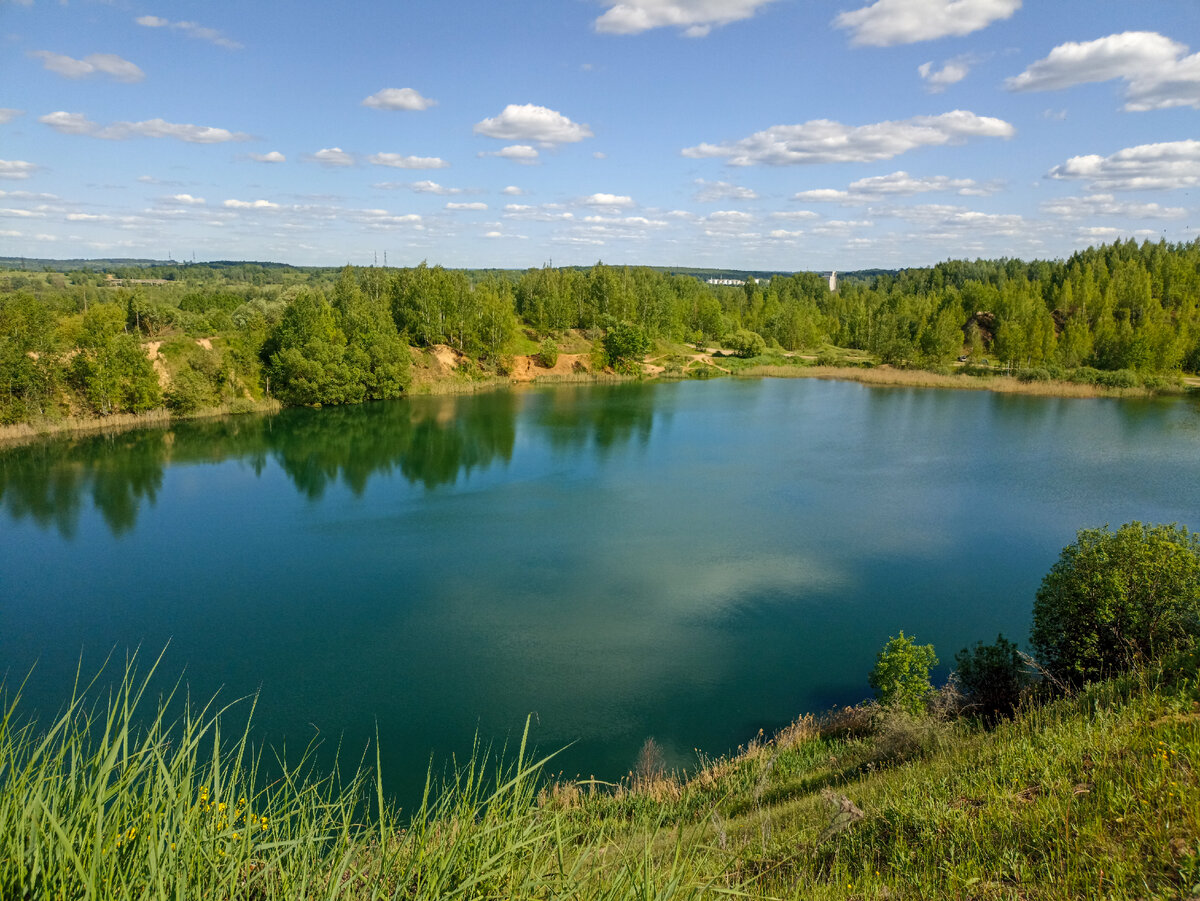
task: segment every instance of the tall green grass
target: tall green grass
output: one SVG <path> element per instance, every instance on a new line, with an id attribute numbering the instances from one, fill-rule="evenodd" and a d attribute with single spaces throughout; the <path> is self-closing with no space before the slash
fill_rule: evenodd
<path id="1" fill-rule="evenodd" d="M 809 899 L 1173 899 L 1200 896 L 1200 672 L 1190 656 L 1029 709 L 992 731 L 945 717 L 911 717 L 868 705 L 801 721 L 773 737 L 760 736 L 732 756 L 703 761 L 688 779 L 650 766 L 616 786 L 552 781 L 526 743 L 494 753 L 481 746 L 438 778 L 430 774 L 417 809 L 403 812 L 389 803 L 376 747 L 353 772 L 318 772 L 312 747 L 295 757 L 264 752 L 250 741 L 254 699 L 228 704 L 192 701 L 177 683 L 158 694 L 157 661 L 140 671 L 136 657 L 113 675 L 77 682 L 63 711 L 46 723 L 23 718 L 19 686 L 5 698 L 0 723 L 0 897 L 2 901 L 296 899 L 684 899 L 732 896 Z"/>
<path id="2" fill-rule="evenodd" d="M 195 703 L 176 686 L 159 697 L 152 695 L 157 662 L 141 674 L 132 658 L 111 687 L 78 681 L 68 703 L 51 723 L 22 719 L 19 689 L 4 701 L 0 733 L 0 897 L 7 901 L 98 899 L 289 899 L 480 898 L 692 898 L 708 893 L 713 878 L 698 878 L 688 864 L 698 850 L 677 837 L 667 849 L 660 848 L 661 819 L 647 820 L 636 842 L 624 823 L 617 843 L 605 827 L 582 826 L 566 814 L 538 808 L 535 799 L 545 758 L 531 761 L 524 736 L 514 756 L 480 748 L 440 781 L 429 775 L 420 807 L 406 816 L 389 804 L 378 767 L 317 775 L 310 747 L 293 763 L 282 754 L 265 760 L 249 739 L 253 699 L 234 704 Z"/>

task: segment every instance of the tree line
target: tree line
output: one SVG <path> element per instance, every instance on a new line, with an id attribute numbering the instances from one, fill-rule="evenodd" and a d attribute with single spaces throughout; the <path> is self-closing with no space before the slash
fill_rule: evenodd
<path id="1" fill-rule="evenodd" d="M 1044 378 L 1079 372 L 1116 381 L 1200 370 L 1200 241 L 1178 244 L 1127 241 L 1081 251 L 1059 261 L 961 260 L 865 278 L 842 279 L 836 292 L 816 273 L 798 273 L 732 286 L 713 286 L 694 277 L 642 267 L 608 266 L 472 271 L 421 265 L 410 268 L 299 269 L 247 263 L 121 268 L 120 272 L 0 273 L 0 422 L 12 423 L 77 413 L 97 415 L 148 410 L 163 404 L 179 412 L 273 395 L 285 404 L 338 404 L 400 396 L 411 383 L 409 346 L 449 345 L 490 371 L 502 374 L 521 339 L 551 339 L 573 329 L 599 345 L 643 352 L 657 342 L 722 344 L 746 355 L 839 347 L 866 352 L 885 364 L 938 369 L 961 357 Z M 637 359 L 613 356 L 606 362 L 635 371 Z M 163 352 L 156 367 L 147 348 L 155 341 Z"/>

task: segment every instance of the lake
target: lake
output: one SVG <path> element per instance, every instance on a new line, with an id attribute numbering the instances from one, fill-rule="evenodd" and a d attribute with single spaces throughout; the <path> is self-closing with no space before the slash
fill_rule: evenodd
<path id="1" fill-rule="evenodd" d="M 411 802 L 430 763 L 469 751 L 473 736 L 503 742 L 533 716 L 532 737 L 544 752 L 570 744 L 553 769 L 614 780 L 631 769 L 643 740 L 653 735 L 672 766 L 694 766 L 697 750 L 718 755 L 801 714 L 863 699 L 876 651 L 899 630 L 936 645 L 944 678 L 957 649 L 1000 633 L 1025 642 L 1037 584 L 1078 528 L 1137 520 L 1200 525 L 1200 411 L 1194 402 L 1051 399 L 976 392 L 873 388 L 839 381 L 725 380 L 550 387 L 183 423 L 164 429 L 51 441 L 0 452 L 0 666 L 13 680 L 34 666 L 25 705 L 49 714 L 66 698 L 79 661 L 91 673 L 111 649 L 164 655 L 165 686 L 182 672 L 193 695 L 261 693 L 256 715 L 261 738 L 297 750 L 316 736 L 358 754 L 379 728 L 385 777 L 396 797 Z"/>

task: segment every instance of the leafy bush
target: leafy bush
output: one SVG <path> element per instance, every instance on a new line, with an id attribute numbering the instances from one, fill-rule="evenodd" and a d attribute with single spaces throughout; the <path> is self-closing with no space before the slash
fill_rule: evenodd
<path id="1" fill-rule="evenodd" d="M 757 332 L 741 329 L 726 337 L 725 342 L 727 346 L 735 352 L 736 356 L 743 358 L 750 358 L 763 354 L 766 350 L 766 342 Z"/>
<path id="2" fill-rule="evenodd" d="M 1140 386 L 1140 380 L 1134 371 L 1127 369 L 1100 372 L 1097 378 L 1097 383 L 1103 386 L 1113 388 L 1135 388 Z"/>
<path id="3" fill-rule="evenodd" d="M 202 372 L 194 366 L 189 365 L 180 369 L 172 380 L 170 388 L 165 392 L 164 400 L 168 408 L 173 412 L 183 414 L 193 413 L 202 408 L 214 405 L 217 400 L 213 382 Z"/>
<path id="4" fill-rule="evenodd" d="M 1030 369 L 1022 370 L 1017 377 L 1019 381 L 1027 383 L 1032 382 L 1042 382 L 1051 380 L 1052 376 L 1048 369 L 1038 367 Z"/>
<path id="5" fill-rule="evenodd" d="M 550 369 L 554 367 L 557 361 L 559 352 L 558 345 L 552 340 L 548 339 L 542 343 L 536 358 L 537 364 L 544 368 Z"/>
<path id="6" fill-rule="evenodd" d="M 1057 678 L 1072 685 L 1103 678 L 1194 640 L 1200 615 L 1200 536 L 1176 525 L 1146 525 L 1136 521 L 1123 525 L 1114 533 L 1105 528 L 1079 530 L 1076 542 L 1066 547 L 1039 587 L 1034 605 L 1031 644 L 1043 665 Z"/>
<path id="7" fill-rule="evenodd" d="M 979 716 L 987 723 L 994 723 L 1001 718 L 1011 716 L 1025 694 L 1033 684 L 1033 678 L 1021 656 L 1016 644 L 1008 641 L 1001 633 L 994 644 L 988 645 L 978 641 L 973 648 L 960 650 L 954 657 L 958 684 L 967 704 L 967 710 Z"/>
<path id="8" fill-rule="evenodd" d="M 608 325 L 602 343 L 603 349 L 607 363 L 617 371 L 628 374 L 637 374 L 641 372 L 642 360 L 651 348 L 651 342 L 645 331 L 637 324 L 627 321 L 618 321 Z"/>
<path id="9" fill-rule="evenodd" d="M 1081 384 L 1098 384 L 1102 375 L 1101 371 L 1091 367 L 1083 366 L 1073 370 L 1070 375 L 1070 381 Z"/>
<path id="10" fill-rule="evenodd" d="M 933 690 L 929 677 L 930 669 L 939 664 L 932 644 L 920 646 L 902 632 L 898 636 L 892 637 L 878 654 L 875 666 L 869 676 L 869 683 L 874 690 L 881 705 L 899 707 L 915 715 L 923 711 L 928 697 Z"/>

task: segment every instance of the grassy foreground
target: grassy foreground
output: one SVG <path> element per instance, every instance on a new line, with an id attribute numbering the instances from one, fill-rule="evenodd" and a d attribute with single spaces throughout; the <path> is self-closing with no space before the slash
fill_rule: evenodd
<path id="1" fill-rule="evenodd" d="M 800 720 L 770 740 L 761 737 L 733 757 L 704 762 L 690 779 L 660 772 L 649 744 L 630 779 L 615 788 L 550 780 L 525 746 L 497 757 L 480 751 L 443 784 L 429 783 L 420 809 L 402 814 L 390 806 L 373 766 L 354 773 L 315 774 L 306 759 L 266 766 L 247 740 L 250 712 L 152 695 L 153 675 L 138 678 L 133 669 L 96 704 L 81 687 L 55 722 L 24 722 L 18 697 L 7 700 L 0 728 L 0 895 L 5 901 L 55 899 L 709 898 L 739 896 L 829 899 L 970 898 L 1185 898 L 1200 892 L 1200 694 L 1194 657 L 1029 710 L 991 732 L 934 715 L 917 719 L 864 706 Z M 183 712 L 169 723 L 162 712 L 168 704 Z"/>

